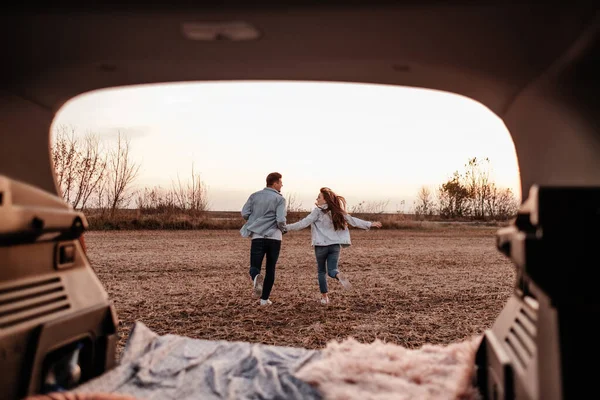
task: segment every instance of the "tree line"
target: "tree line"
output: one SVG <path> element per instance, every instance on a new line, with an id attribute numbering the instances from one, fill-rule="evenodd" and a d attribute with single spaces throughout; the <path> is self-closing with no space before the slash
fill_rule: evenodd
<path id="1" fill-rule="evenodd" d="M 463 172 L 455 171 L 449 179 L 433 191 L 425 186 L 420 188 L 415 202 L 414 213 L 419 218 L 430 217 L 434 215 L 448 219 L 502 220 L 506 220 L 515 216 L 518 210 L 519 201 L 511 189 L 499 187 L 491 177 L 491 164 L 488 158 L 479 159 L 475 157 L 469 159 Z"/>
<path id="2" fill-rule="evenodd" d="M 135 208 L 145 214 L 157 214 L 185 212 L 193 215 L 209 210 L 208 188 L 192 163 L 191 172 L 187 179 L 172 180 L 170 187 L 165 188 L 158 186 L 135 189 L 134 184 L 139 174 L 140 164 L 131 159 L 131 141 L 119 131 L 113 143 L 102 142 L 96 134 L 90 132 L 81 138 L 73 128 L 63 125 L 56 128 L 51 145 L 51 154 L 57 181 L 65 201 L 77 209 L 94 209 L 111 217 L 121 208 Z M 520 203 L 510 189 L 498 187 L 491 178 L 491 164 L 489 159 L 470 158 L 466 164 L 463 172 L 455 171 L 449 179 L 434 190 L 424 186 L 419 189 L 412 213 L 418 218 L 429 218 L 434 216 L 449 219 L 505 220 L 514 216 Z M 389 201 L 363 202 L 350 206 L 349 212 L 355 214 L 382 214 L 388 208 Z M 286 196 L 288 212 L 305 211 L 295 192 Z"/>
<path id="3" fill-rule="evenodd" d="M 102 142 L 95 133 L 89 133 L 82 137 L 78 136 L 73 128 L 63 125 L 56 128 L 51 145 L 51 154 L 56 178 L 64 200 L 77 209 L 96 209 L 113 217 L 118 209 L 130 207 L 134 203 L 137 209 L 146 212 L 201 212 L 209 209 L 207 187 L 192 165 L 190 178 L 183 180 L 178 176 L 177 181 L 173 180 L 170 188 L 155 187 L 136 190 L 134 184 L 139 174 L 140 164 L 132 160 L 130 139 L 119 131 L 113 143 Z"/>

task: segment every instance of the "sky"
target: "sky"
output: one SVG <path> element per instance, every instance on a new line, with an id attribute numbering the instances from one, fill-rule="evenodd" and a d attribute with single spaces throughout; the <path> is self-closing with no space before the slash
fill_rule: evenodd
<path id="1" fill-rule="evenodd" d="M 160 186 L 167 189 L 179 177 L 184 181 L 190 177 L 192 165 L 207 187 L 210 210 L 239 211 L 251 193 L 264 187 L 267 173 L 280 172 L 283 176 L 282 195 L 311 210 L 320 187 L 327 186 L 346 198 L 350 206 L 363 202 L 387 204 L 386 212 L 409 211 L 421 186 L 426 186 L 433 190 L 448 180 L 454 171 L 462 172 L 471 157 L 489 158 L 492 168 L 492 179 L 499 186 L 509 188 L 520 198 L 520 185 L 517 159 L 513 142 L 503 121 L 482 104 L 465 97 L 440 91 L 385 85 L 315 82 L 199 82 L 135 86 L 95 91 L 71 99 L 59 110 L 53 123 L 53 133 L 60 126 L 68 126 L 81 136 L 91 132 L 110 143 L 119 132 L 130 140 L 132 158 L 141 166 L 135 184 L 136 188 Z"/>

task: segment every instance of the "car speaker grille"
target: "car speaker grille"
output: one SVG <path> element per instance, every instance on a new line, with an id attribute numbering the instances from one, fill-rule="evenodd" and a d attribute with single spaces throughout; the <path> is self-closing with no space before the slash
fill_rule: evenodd
<path id="1" fill-rule="evenodd" d="M 35 282 L 24 284 L 11 286 L 0 288 L 0 329 L 6 328 L 29 321 L 64 310 L 68 309 L 70 305 L 65 289 L 60 278 L 56 277 Z"/>
<path id="2" fill-rule="evenodd" d="M 521 308 L 505 339 L 509 351 L 513 357 L 524 369 L 526 369 L 534 355 L 535 347 L 535 340 L 537 332 L 536 324 L 537 316 L 532 312 L 523 308 Z"/>

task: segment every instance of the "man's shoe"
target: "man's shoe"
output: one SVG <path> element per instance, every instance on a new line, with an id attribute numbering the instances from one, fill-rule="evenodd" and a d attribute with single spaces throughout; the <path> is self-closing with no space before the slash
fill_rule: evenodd
<path id="1" fill-rule="evenodd" d="M 253 297 L 257 298 L 261 296 L 262 294 L 264 277 L 259 272 L 259 274 L 255 276 L 253 283 Z"/>
<path id="2" fill-rule="evenodd" d="M 268 300 L 270 299 L 265 300 L 261 299 L 260 301 L 260 305 L 263 306 L 272 305 L 272 301 Z"/>
<path id="3" fill-rule="evenodd" d="M 345 289 L 349 289 L 351 286 L 351 285 L 344 273 L 338 273 L 336 277 Z"/>
<path id="4" fill-rule="evenodd" d="M 328 298 L 321 298 L 320 301 L 321 304 L 326 305 L 330 303 L 328 302 L 330 302 Z"/>

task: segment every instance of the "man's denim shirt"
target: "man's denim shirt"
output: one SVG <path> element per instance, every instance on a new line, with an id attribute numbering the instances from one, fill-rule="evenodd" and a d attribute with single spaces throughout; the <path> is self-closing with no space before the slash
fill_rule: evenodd
<path id="1" fill-rule="evenodd" d="M 256 192 L 251 195 L 243 207 L 241 213 L 243 218 L 247 220 L 240 232 L 243 237 L 249 237 L 254 233 L 264 236 L 270 236 L 278 229 L 283 231 L 286 223 L 286 206 L 284 197 L 277 190 L 267 187 L 262 190 Z"/>

